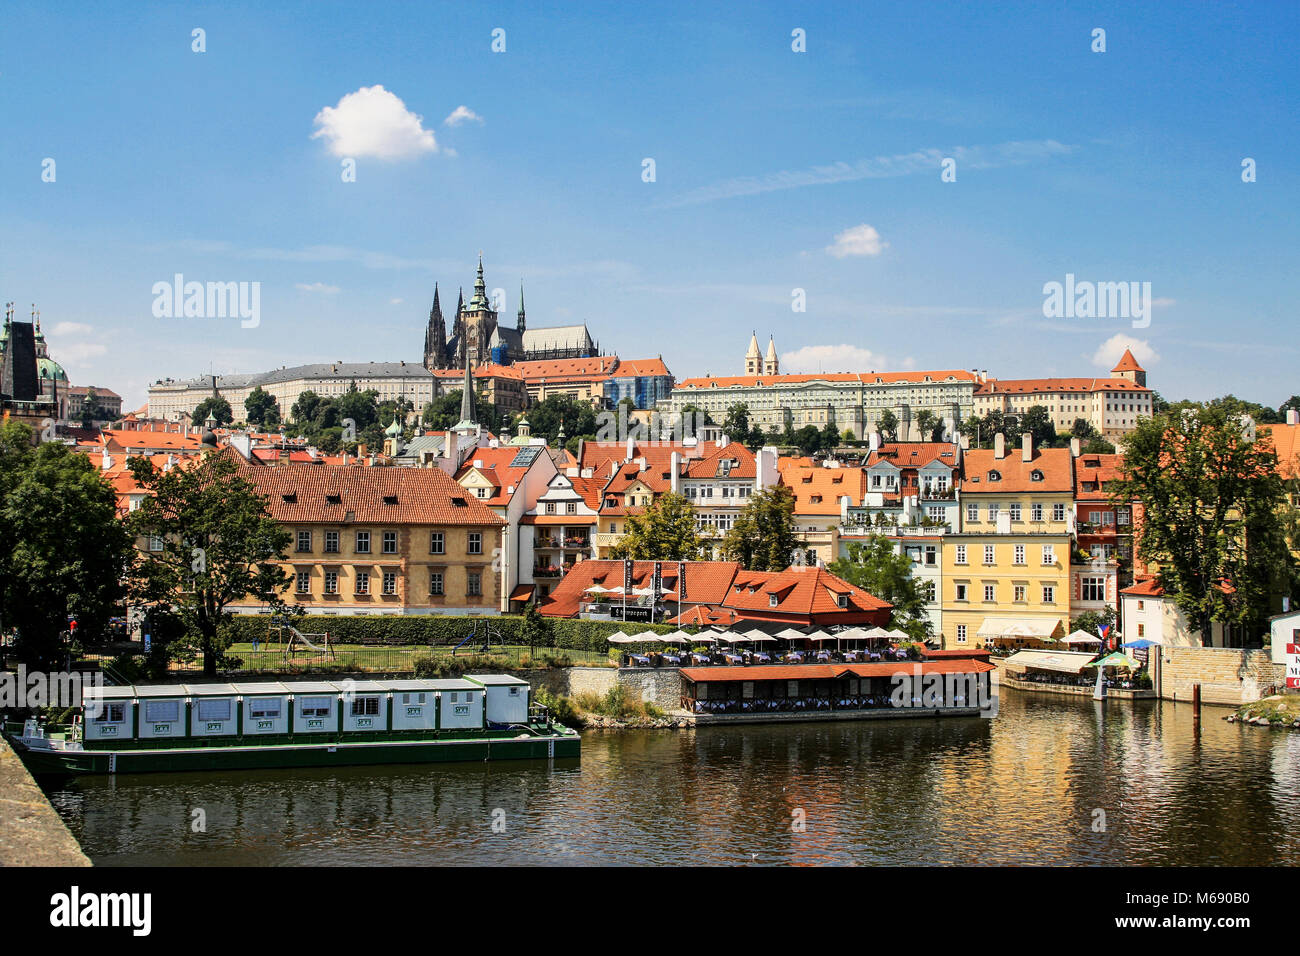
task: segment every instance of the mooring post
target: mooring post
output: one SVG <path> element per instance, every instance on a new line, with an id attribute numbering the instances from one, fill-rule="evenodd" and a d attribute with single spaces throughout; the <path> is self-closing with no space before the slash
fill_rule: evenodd
<path id="1" fill-rule="evenodd" d="M 1194 685 L 1193 690 L 1193 706 L 1194 720 L 1199 721 L 1201 708 L 1201 686 L 1199 683 Z"/>

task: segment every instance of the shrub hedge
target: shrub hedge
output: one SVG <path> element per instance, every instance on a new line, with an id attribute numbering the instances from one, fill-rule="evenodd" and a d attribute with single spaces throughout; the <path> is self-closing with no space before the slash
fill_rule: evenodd
<path id="1" fill-rule="evenodd" d="M 417 616 L 340 616 L 306 616 L 294 619 L 293 626 L 304 634 L 325 632 L 338 644 L 371 645 L 456 645 L 468 635 L 476 622 L 490 624 L 508 644 L 523 645 L 523 615 L 480 617 L 425 615 Z M 677 629 L 672 625 L 657 625 L 572 619 L 548 619 L 551 625 L 551 639 L 547 646 L 562 649 L 606 652 L 610 647 L 605 638 L 619 630 L 629 628 L 638 632 L 649 629 L 659 633 L 670 633 Z M 267 641 L 269 620 L 264 616 L 233 616 L 224 624 L 225 634 L 232 643 L 251 643 L 254 638 L 262 642 Z"/>

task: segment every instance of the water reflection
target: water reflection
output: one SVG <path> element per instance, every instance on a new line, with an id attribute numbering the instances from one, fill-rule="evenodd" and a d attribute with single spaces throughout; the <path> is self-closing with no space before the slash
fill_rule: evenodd
<path id="1" fill-rule="evenodd" d="M 50 783 L 52 800 L 97 865 L 164 864 L 188 865 L 605 863 L 818 864 L 1293 864 L 1300 856 L 1300 735 L 1226 723 L 1209 707 L 1197 729 L 1189 706 L 1166 703 L 1119 704 L 1006 693 L 997 719 L 887 721 L 585 735 L 582 761 L 533 762 L 84 778 Z M 206 833 L 192 828 L 196 808 L 206 813 Z M 492 829 L 496 809 L 503 811 L 504 831 Z"/>

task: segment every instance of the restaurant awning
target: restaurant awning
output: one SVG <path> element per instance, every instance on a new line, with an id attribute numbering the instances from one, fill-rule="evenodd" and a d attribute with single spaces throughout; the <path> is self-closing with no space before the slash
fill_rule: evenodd
<path id="1" fill-rule="evenodd" d="M 1088 652 L 1033 650 L 1021 650 L 1006 658 L 1005 666 L 1021 669 L 1029 668 L 1066 673 L 1077 674 L 1087 667 L 1095 655 Z"/>
<path id="2" fill-rule="evenodd" d="M 981 637 L 1017 637 L 1050 640 L 1060 627 L 1060 622 L 1052 619 L 1046 619 L 995 617 L 986 617 L 976 634 Z"/>
<path id="3" fill-rule="evenodd" d="M 510 601 L 526 601 L 531 599 L 535 589 L 535 585 L 526 584 L 522 584 L 515 587 L 512 591 L 509 598 Z"/>

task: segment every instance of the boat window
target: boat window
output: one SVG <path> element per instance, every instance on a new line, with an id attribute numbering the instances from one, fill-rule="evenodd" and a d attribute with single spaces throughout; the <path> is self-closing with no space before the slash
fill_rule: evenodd
<path id="1" fill-rule="evenodd" d="M 519 687 L 511 687 L 509 692 L 511 696 L 518 696 L 519 692 Z"/>
<path id="2" fill-rule="evenodd" d="M 376 696 L 367 696 L 363 697 L 355 697 L 352 702 L 351 707 L 351 714 L 354 716 L 374 716 L 379 714 L 379 698 Z"/>
<path id="3" fill-rule="evenodd" d="M 305 717 L 328 717 L 331 712 L 331 697 L 307 697 L 302 699 L 301 706 L 301 714 Z"/>
<path id="4" fill-rule="evenodd" d="M 281 714 L 281 700 L 276 698 L 251 701 L 249 705 L 250 716 L 255 719 L 265 719 L 278 718 Z"/>
<path id="5" fill-rule="evenodd" d="M 198 720 L 203 721 L 223 721 L 230 720 L 232 715 L 231 699 L 218 699 L 214 700 L 198 700 Z"/>
<path id="6" fill-rule="evenodd" d="M 120 723 L 124 722 L 125 716 L 125 703 L 110 703 L 106 702 L 100 704 L 100 709 L 94 720 L 99 723 Z"/>
<path id="7" fill-rule="evenodd" d="M 144 718 L 146 723 L 163 722 L 172 722 L 178 720 L 180 705 L 179 701 L 172 700 L 170 701 L 146 701 Z"/>

